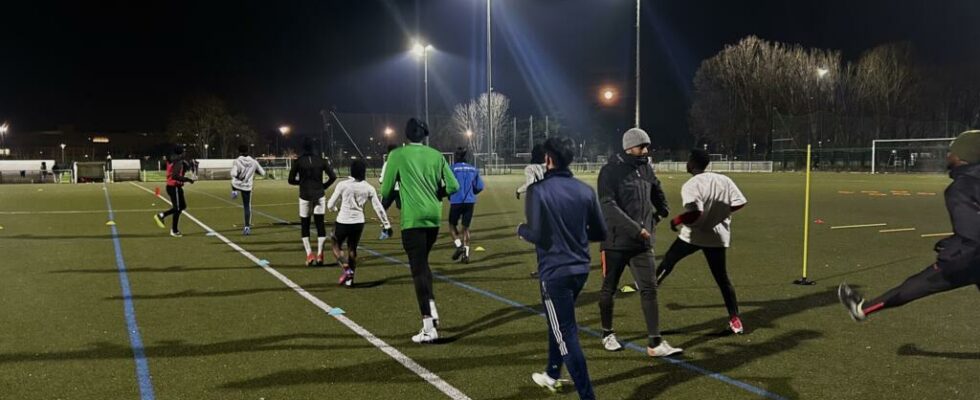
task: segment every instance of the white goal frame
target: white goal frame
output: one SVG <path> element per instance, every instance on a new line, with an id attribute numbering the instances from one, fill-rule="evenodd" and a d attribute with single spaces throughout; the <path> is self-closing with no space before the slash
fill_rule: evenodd
<path id="1" fill-rule="evenodd" d="M 876 159 L 877 143 L 891 143 L 914 142 L 926 142 L 933 141 L 931 142 L 947 141 L 952 142 L 956 138 L 918 138 L 914 139 L 878 139 L 872 141 L 871 154 L 871 175 L 876 173 Z"/>

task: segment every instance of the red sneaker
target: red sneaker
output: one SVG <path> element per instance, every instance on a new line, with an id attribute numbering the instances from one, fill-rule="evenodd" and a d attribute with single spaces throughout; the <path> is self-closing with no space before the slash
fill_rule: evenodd
<path id="1" fill-rule="evenodd" d="M 306 265 L 309 266 L 313 266 L 316 261 L 316 259 L 315 255 L 311 254 L 308 254 L 306 258 Z"/>
<path id="2" fill-rule="evenodd" d="M 344 286 L 351 286 L 353 279 L 353 271 L 348 268 L 344 268 L 342 273 L 338 279 L 338 284 Z"/>
<path id="3" fill-rule="evenodd" d="M 316 265 L 319 266 L 324 266 L 324 259 L 323 254 L 318 254 L 316 257 Z"/>
<path id="4" fill-rule="evenodd" d="M 737 315 L 730 318 L 729 327 L 733 334 L 744 334 L 744 328 L 740 319 Z"/>

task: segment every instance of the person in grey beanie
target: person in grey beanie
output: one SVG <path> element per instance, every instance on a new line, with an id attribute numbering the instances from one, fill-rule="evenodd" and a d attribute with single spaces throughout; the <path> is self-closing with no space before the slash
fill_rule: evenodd
<path id="1" fill-rule="evenodd" d="M 662 357 L 680 353 L 682 349 L 671 347 L 662 337 L 659 330 L 659 313 L 657 301 L 656 268 L 653 250 L 655 225 L 670 214 L 666 197 L 649 160 L 650 137 L 643 129 L 633 128 L 624 133 L 622 141 L 623 151 L 610 157 L 600 171 L 598 179 L 598 194 L 606 224 L 609 228 L 607 239 L 601 244 L 603 281 L 599 299 L 599 306 L 603 333 L 602 342 L 604 348 L 610 352 L 622 349 L 613 329 L 613 317 L 614 299 L 621 276 L 628 264 L 640 293 L 641 305 L 646 323 L 648 336 L 647 354 L 652 357 Z"/>

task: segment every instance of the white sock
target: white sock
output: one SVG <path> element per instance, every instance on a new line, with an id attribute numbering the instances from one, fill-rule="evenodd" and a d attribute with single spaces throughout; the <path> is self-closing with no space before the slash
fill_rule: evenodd
<path id="1" fill-rule="evenodd" d="M 317 241 L 318 243 L 318 255 L 322 255 L 323 253 L 323 247 L 326 240 L 326 237 L 318 237 Z"/>
<path id="2" fill-rule="evenodd" d="M 311 248 L 310 241 L 309 237 L 303 237 L 302 240 L 307 256 L 311 254 Z"/>
<path id="3" fill-rule="evenodd" d="M 433 299 L 429 301 L 430 309 L 430 313 L 431 317 L 435 319 L 439 319 L 439 317 L 438 312 L 436 308 L 436 304 Z"/>
<path id="4" fill-rule="evenodd" d="M 465 256 L 468 257 L 470 256 L 470 246 L 465 246 Z"/>
<path id="5" fill-rule="evenodd" d="M 423 320 L 423 329 L 426 331 L 430 331 L 434 330 L 433 318 L 429 317 L 424 317 Z"/>
<path id="6" fill-rule="evenodd" d="M 460 239 L 456 239 L 455 238 L 454 243 L 457 248 L 461 246 L 462 246 L 462 241 Z"/>

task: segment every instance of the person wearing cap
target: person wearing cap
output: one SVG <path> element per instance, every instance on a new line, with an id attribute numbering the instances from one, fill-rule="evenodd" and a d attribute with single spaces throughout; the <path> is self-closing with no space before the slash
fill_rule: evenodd
<path id="1" fill-rule="evenodd" d="M 947 156 L 947 165 L 953 182 L 945 189 L 944 197 L 953 228 L 953 235 L 939 241 L 933 249 L 938 253 L 936 261 L 917 274 L 910 277 L 898 286 L 868 301 L 858 292 L 844 283 L 839 286 L 838 293 L 841 302 L 855 321 L 865 321 L 870 314 L 891 308 L 899 307 L 913 301 L 936 294 L 972 285 L 980 286 L 980 129 L 963 133 L 954 140 Z"/>
<path id="2" fill-rule="evenodd" d="M 401 207 L 401 217 L 402 243 L 408 257 L 423 325 L 421 331 L 411 339 L 416 343 L 431 343 L 438 339 L 437 327 L 439 318 L 435 305 L 432 282 L 433 277 L 429 264 L 429 255 L 438 235 L 442 214 L 442 199 L 459 190 L 459 185 L 447 161 L 440 152 L 422 143 L 429 133 L 427 124 L 412 117 L 406 124 L 405 134 L 410 143 L 394 150 L 389 153 L 386 168 L 383 176 L 381 194 L 382 198 L 390 198 L 398 184 Z"/>
<path id="3" fill-rule="evenodd" d="M 606 224 L 609 228 L 609 234 L 601 246 L 603 281 L 598 301 L 603 334 L 602 345 L 608 351 L 617 351 L 622 349 L 613 329 L 614 298 L 621 277 L 628 264 L 638 289 L 648 335 L 647 353 L 652 357 L 661 357 L 679 353 L 681 349 L 671 347 L 662 337 L 659 330 L 659 317 L 654 253 L 655 225 L 669 214 L 666 198 L 649 160 L 650 137 L 643 129 L 633 128 L 624 133 L 622 141 L 623 151 L 609 157 L 607 164 L 601 168 L 598 178 L 598 194 Z"/>

